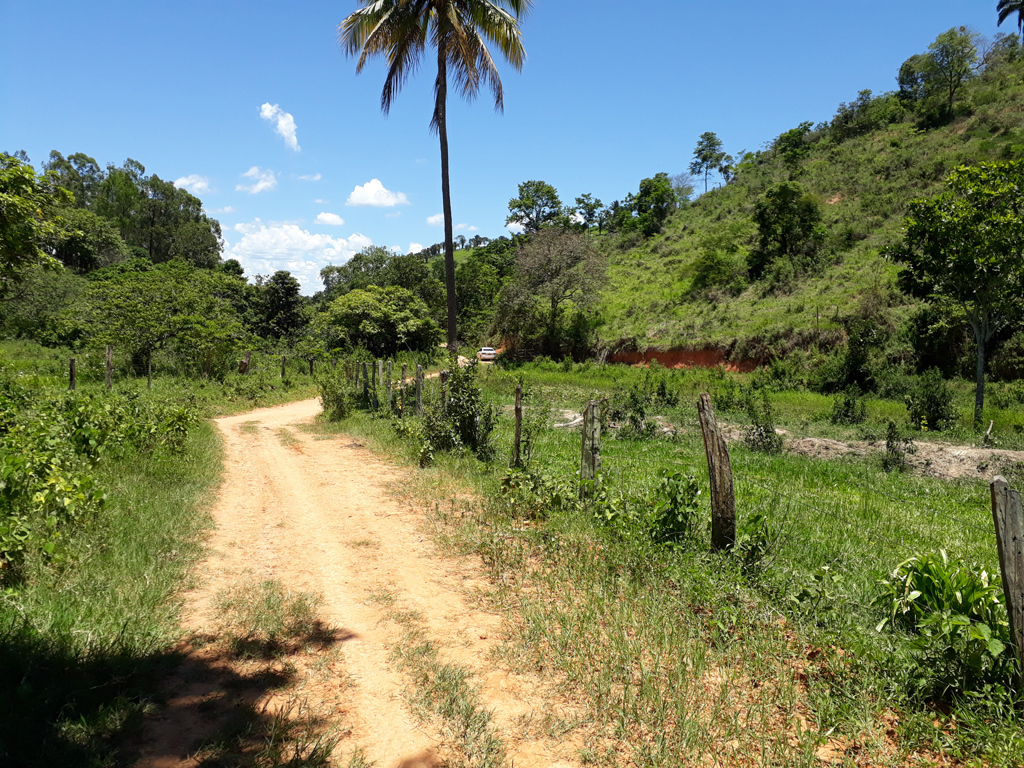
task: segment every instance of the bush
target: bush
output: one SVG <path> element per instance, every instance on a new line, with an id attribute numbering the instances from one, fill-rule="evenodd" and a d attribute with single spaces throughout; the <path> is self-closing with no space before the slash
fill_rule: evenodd
<path id="1" fill-rule="evenodd" d="M 861 398 L 859 390 L 851 388 L 835 398 L 829 418 L 831 423 L 839 425 L 850 425 L 862 423 L 866 420 L 866 405 Z"/>
<path id="2" fill-rule="evenodd" d="M 1024 331 L 1019 331 L 1002 345 L 998 352 L 992 358 L 990 367 L 995 378 L 1006 381 L 1024 379 Z"/>
<path id="3" fill-rule="evenodd" d="M 494 450 L 491 440 L 491 435 L 497 420 L 497 409 L 492 405 L 484 402 L 482 393 L 475 380 L 476 360 L 464 367 L 455 366 L 447 373 L 447 395 L 442 402 L 424 410 L 424 442 L 432 450 L 453 451 L 464 447 L 469 449 L 479 458 L 486 461 L 493 458 Z"/>
<path id="4" fill-rule="evenodd" d="M 658 484 L 648 493 L 628 494 L 614 493 L 605 485 L 599 485 L 591 509 L 594 516 L 600 523 L 613 529 L 618 535 L 657 544 L 682 543 L 696 533 L 696 515 L 700 490 L 695 477 L 678 472 L 662 470 Z"/>
<path id="5" fill-rule="evenodd" d="M 320 393 L 320 397 L 324 414 L 329 421 L 338 421 L 346 418 L 357 404 L 358 395 L 353 381 L 349 380 L 344 370 L 346 366 L 339 364 L 337 370 L 327 370 L 317 375 L 316 380 Z"/>
<path id="6" fill-rule="evenodd" d="M 751 423 L 746 429 L 744 435 L 744 441 L 748 448 L 753 451 L 771 454 L 781 453 L 783 446 L 783 438 L 775 430 L 773 410 L 766 390 L 760 390 L 760 398 L 754 389 L 749 389 L 745 391 L 744 406 Z"/>
<path id="7" fill-rule="evenodd" d="M 882 466 L 885 471 L 901 471 L 907 468 L 906 456 L 916 451 L 911 440 L 903 435 L 895 421 L 889 420 L 887 427 L 885 452 L 882 458 Z"/>
<path id="8" fill-rule="evenodd" d="M 913 556 L 899 565 L 888 579 L 880 581 L 881 593 L 874 601 L 875 607 L 884 609 L 888 615 L 876 627 L 879 632 L 888 624 L 918 636 L 912 645 L 916 654 L 915 686 L 922 695 L 955 698 L 964 693 L 1008 686 L 1015 667 L 1015 661 L 1007 648 L 1010 641 L 1008 620 L 1000 580 L 985 571 L 949 561 L 945 551 L 926 553 Z"/>
<path id="9" fill-rule="evenodd" d="M 910 395 L 905 398 L 911 425 L 915 428 L 926 430 L 941 430 L 953 424 L 957 415 L 952 406 L 952 395 L 938 368 L 931 368 L 919 376 L 917 383 Z"/>

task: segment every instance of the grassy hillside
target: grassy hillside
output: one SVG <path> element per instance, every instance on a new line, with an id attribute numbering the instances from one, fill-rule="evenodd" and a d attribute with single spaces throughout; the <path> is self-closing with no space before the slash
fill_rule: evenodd
<path id="1" fill-rule="evenodd" d="M 803 158 L 787 164 L 774 143 L 739 162 L 733 182 L 710 191 L 674 213 L 661 233 L 646 241 L 636 235 L 607 235 L 601 240 L 610 257 L 610 280 L 602 300 L 603 325 L 600 335 L 606 344 L 628 343 L 638 348 L 715 347 L 731 350 L 733 356 L 764 356 L 794 347 L 831 347 L 844 341 L 843 320 L 867 297 L 884 308 L 888 321 L 898 328 L 915 308 L 913 302 L 894 289 L 896 266 L 882 259 L 878 251 L 899 239 L 908 200 L 939 194 L 945 177 L 956 165 L 1024 157 L 1024 63 L 1012 62 L 993 67 L 968 83 L 951 119 L 937 127 L 926 127 L 919 115 L 907 110 L 890 123 L 870 113 L 899 104 L 891 94 L 863 103 L 862 119 L 880 122 L 867 132 L 844 140 L 823 123 L 804 136 Z M 696 264 L 702 253 L 717 252 L 732 260 L 740 273 L 758 232 L 752 218 L 755 203 L 771 184 L 795 180 L 819 200 L 827 233 L 823 246 L 824 262 L 818 270 L 779 287 L 740 276 L 738 290 L 692 290 Z"/>

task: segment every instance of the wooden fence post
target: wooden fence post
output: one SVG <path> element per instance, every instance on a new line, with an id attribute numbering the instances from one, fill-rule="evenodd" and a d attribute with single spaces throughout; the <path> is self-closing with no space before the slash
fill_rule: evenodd
<path id="1" fill-rule="evenodd" d="M 249 374 L 251 357 L 252 354 L 250 350 L 246 354 L 244 359 L 239 363 L 238 368 L 238 373 L 244 375 Z"/>
<path id="2" fill-rule="evenodd" d="M 362 375 L 363 397 L 368 407 L 370 405 L 369 392 L 369 377 L 367 367 L 367 362 L 362 362 Z"/>
<path id="3" fill-rule="evenodd" d="M 446 406 L 447 400 L 447 384 L 449 375 L 449 371 L 445 370 L 442 370 L 439 375 L 441 394 L 442 409 Z"/>
<path id="4" fill-rule="evenodd" d="M 513 468 L 518 468 L 522 466 L 521 455 L 521 438 L 522 416 L 522 385 L 517 383 L 515 393 L 515 427 L 512 464 Z"/>
<path id="5" fill-rule="evenodd" d="M 107 390 L 112 390 L 113 355 L 113 345 L 106 345 L 105 374 L 105 384 Z"/>
<path id="6" fill-rule="evenodd" d="M 308 363 L 309 361 L 309 375 L 312 376 L 314 375 L 314 360 L 313 358 L 309 358 Z"/>
<path id="7" fill-rule="evenodd" d="M 371 384 L 373 403 L 374 408 L 379 408 L 379 399 L 377 390 L 380 379 L 382 379 L 382 361 L 378 359 L 372 367 L 372 380 Z"/>
<path id="8" fill-rule="evenodd" d="M 281 361 L 281 367 L 280 378 L 284 380 L 286 373 L 286 356 L 282 354 Z"/>
<path id="9" fill-rule="evenodd" d="M 416 369 L 415 389 L 416 393 L 416 403 L 415 410 L 417 415 L 422 415 L 423 375 L 422 365 L 417 364 Z"/>
<path id="10" fill-rule="evenodd" d="M 389 412 L 393 411 L 393 389 L 392 385 L 393 365 L 392 361 L 388 360 L 385 367 L 386 369 L 386 392 L 387 408 Z"/>
<path id="11" fill-rule="evenodd" d="M 407 363 L 403 362 L 402 366 L 401 377 L 400 400 L 400 416 L 404 419 L 405 409 L 405 403 L 407 368 Z"/>
<path id="12" fill-rule="evenodd" d="M 77 379 L 76 372 L 76 358 L 72 357 L 69 361 L 69 390 L 73 392 L 76 388 Z"/>
<path id="13" fill-rule="evenodd" d="M 1006 480 L 998 475 L 991 484 L 992 507 L 1006 607 L 1009 618 L 1010 638 L 1013 644 L 1017 662 L 1018 684 L 1024 687 L 1024 508 L 1021 492 L 1010 489 Z"/>
<path id="14" fill-rule="evenodd" d="M 585 408 L 583 418 L 580 481 L 580 487 L 579 491 L 581 500 L 587 500 L 593 493 L 598 481 L 598 474 L 601 465 L 600 456 L 600 422 L 599 403 L 595 400 L 590 400 Z"/>
<path id="15" fill-rule="evenodd" d="M 712 513 L 712 547 L 717 550 L 729 549 L 735 544 L 736 536 L 735 502 L 731 464 L 725 439 L 719 430 L 710 397 L 707 393 L 701 393 L 698 405 L 698 410 L 709 471 Z"/>

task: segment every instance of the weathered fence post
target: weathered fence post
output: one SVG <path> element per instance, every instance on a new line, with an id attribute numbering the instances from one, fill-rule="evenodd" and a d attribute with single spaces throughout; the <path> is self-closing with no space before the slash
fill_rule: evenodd
<path id="1" fill-rule="evenodd" d="M 393 362 L 389 359 L 386 363 L 386 392 L 387 408 L 389 412 L 393 411 L 393 389 L 392 384 L 393 366 Z"/>
<path id="2" fill-rule="evenodd" d="M 583 419 L 580 480 L 579 494 L 582 501 L 591 497 L 598 481 L 598 474 L 601 465 L 600 456 L 600 420 L 599 403 L 595 400 L 590 400 L 584 409 Z"/>
<path id="3" fill-rule="evenodd" d="M 332 358 L 331 361 L 332 371 L 336 371 L 337 369 L 337 358 Z"/>
<path id="4" fill-rule="evenodd" d="M 400 400 L 400 416 L 404 419 L 405 411 L 405 395 L 407 371 L 407 363 L 403 362 L 402 366 L 401 377 Z"/>
<path id="5" fill-rule="evenodd" d="M 417 364 L 416 369 L 415 389 L 416 393 L 416 403 L 415 410 L 417 415 L 422 415 L 423 375 L 422 365 Z"/>
<path id="6" fill-rule="evenodd" d="M 731 464 L 725 440 L 719 430 L 710 397 L 707 393 L 701 393 L 698 405 L 698 410 L 709 471 L 712 513 L 712 545 L 714 549 L 721 550 L 730 548 L 735 544 L 736 536 L 735 502 Z"/>
<path id="7" fill-rule="evenodd" d="M 250 351 L 246 353 L 245 357 L 239 364 L 238 369 L 238 373 L 244 375 L 249 374 L 251 357 L 252 353 Z"/>
<path id="8" fill-rule="evenodd" d="M 108 390 L 112 389 L 113 354 L 113 345 L 106 345 L 105 374 L 105 385 Z"/>
<path id="9" fill-rule="evenodd" d="M 76 372 L 76 358 L 72 357 L 69 361 L 69 390 L 73 392 L 76 388 L 77 379 Z"/>
<path id="10" fill-rule="evenodd" d="M 363 397 L 368 407 L 370 405 L 369 392 L 369 377 L 367 367 L 367 362 L 362 362 L 362 375 Z"/>
<path id="11" fill-rule="evenodd" d="M 313 358 L 309 358 L 308 363 L 309 361 L 309 375 L 312 376 L 314 375 L 314 360 Z"/>
<path id="12" fill-rule="evenodd" d="M 522 385 L 517 383 L 515 393 L 515 426 L 513 452 L 512 464 L 513 468 L 517 468 L 522 465 L 521 456 L 521 438 L 522 416 Z"/>
<path id="13" fill-rule="evenodd" d="M 1006 607 L 1009 618 L 1010 636 L 1017 660 L 1018 684 L 1024 687 L 1024 508 L 1021 492 L 1010 489 L 1006 480 L 998 475 L 991 484 L 992 507 Z"/>
<path id="14" fill-rule="evenodd" d="M 439 375 L 441 395 L 442 408 L 446 407 L 447 399 L 447 384 L 449 376 L 449 371 L 445 370 L 442 370 Z"/>
<path id="15" fill-rule="evenodd" d="M 379 399 L 377 390 L 379 381 L 383 378 L 382 373 L 382 361 L 378 359 L 372 367 L 372 387 L 373 408 L 379 408 Z"/>
<path id="16" fill-rule="evenodd" d="M 286 373 L 286 356 L 282 354 L 281 361 L 281 367 L 280 378 L 284 380 Z"/>

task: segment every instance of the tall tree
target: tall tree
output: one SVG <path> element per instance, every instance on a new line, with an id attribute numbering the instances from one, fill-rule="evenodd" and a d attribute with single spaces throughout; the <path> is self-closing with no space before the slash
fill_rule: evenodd
<path id="1" fill-rule="evenodd" d="M 53 236 L 59 231 L 53 220 L 57 206 L 68 202 L 72 196 L 62 189 L 54 189 L 53 176 L 37 176 L 32 166 L 14 156 L 0 153 L 0 298 L 22 279 L 26 271 L 36 266 L 59 268 L 59 263 L 42 249 L 44 239 Z"/>
<path id="2" fill-rule="evenodd" d="M 381 55 L 387 59 L 388 71 L 381 97 L 381 110 L 387 114 L 396 95 L 417 66 L 428 44 L 437 50 L 437 71 L 434 91 L 435 105 L 430 127 L 438 133 L 440 145 L 443 210 L 445 225 L 445 277 L 448 311 L 447 333 L 449 353 L 454 355 L 457 349 L 455 268 L 449 173 L 449 156 L 446 111 L 449 77 L 465 98 L 473 99 L 484 84 L 494 94 L 496 111 L 503 110 L 503 90 L 499 75 L 486 43 L 491 42 L 517 71 L 521 69 L 525 56 L 518 22 L 532 6 L 532 0 L 360 0 L 364 6 L 346 17 L 339 26 L 339 41 L 349 56 L 358 55 L 357 72 L 361 72 L 370 56 Z"/>
<path id="3" fill-rule="evenodd" d="M 999 327 L 1022 316 L 1020 298 L 1024 285 L 1024 161 L 1006 163 L 981 163 L 972 167 L 959 167 L 948 176 L 944 193 L 932 200 L 914 200 L 909 203 L 904 241 L 887 253 L 902 264 L 900 287 L 915 296 L 934 301 L 950 299 L 962 308 L 974 334 L 977 352 L 974 427 L 981 427 L 984 401 L 985 367 L 985 345 Z"/>
<path id="4" fill-rule="evenodd" d="M 1008 18 L 1016 13 L 1019 31 L 1024 35 L 1024 0 L 999 0 L 997 5 L 998 21 L 999 26 Z"/>
<path id="5" fill-rule="evenodd" d="M 701 135 L 693 154 L 694 158 L 689 167 L 691 173 L 704 176 L 705 194 L 708 189 L 708 178 L 711 171 L 716 169 L 723 165 L 727 156 L 723 149 L 723 144 L 714 132 L 706 132 Z"/>
<path id="6" fill-rule="evenodd" d="M 509 215 L 506 220 L 506 224 L 519 224 L 527 234 L 537 233 L 543 226 L 555 223 L 563 213 L 562 203 L 555 188 L 546 181 L 532 180 L 518 184 L 518 197 L 509 200 Z"/>

